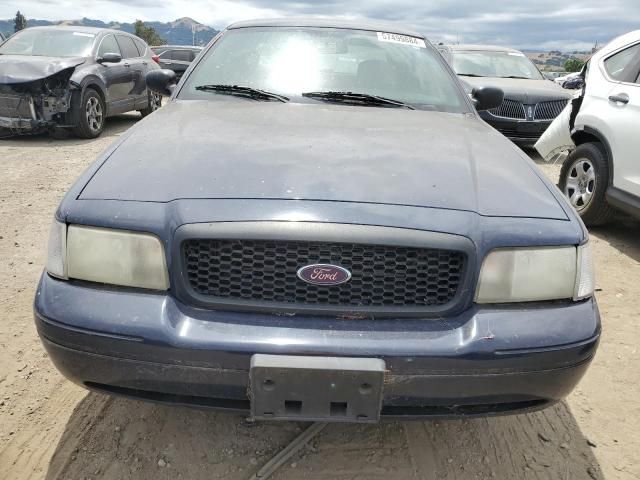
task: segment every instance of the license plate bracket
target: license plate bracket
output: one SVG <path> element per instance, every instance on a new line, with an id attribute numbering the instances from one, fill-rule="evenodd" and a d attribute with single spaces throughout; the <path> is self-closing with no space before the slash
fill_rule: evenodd
<path id="1" fill-rule="evenodd" d="M 250 393 L 252 417 L 259 420 L 328 421 L 338 422 L 375 423 L 379 421 L 384 380 L 385 364 L 384 360 L 372 358 L 315 357 L 254 354 L 252 358 L 250 372 Z"/>

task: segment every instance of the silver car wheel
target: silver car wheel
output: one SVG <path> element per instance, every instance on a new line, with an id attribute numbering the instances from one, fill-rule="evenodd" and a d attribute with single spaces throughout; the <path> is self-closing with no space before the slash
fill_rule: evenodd
<path id="1" fill-rule="evenodd" d="M 86 115 L 87 123 L 91 131 L 96 132 L 100 131 L 102 127 L 103 121 L 103 110 L 102 105 L 98 98 L 94 97 L 89 97 L 86 104 Z"/>
<path id="2" fill-rule="evenodd" d="M 581 158 L 574 161 L 568 171 L 568 175 L 565 184 L 564 193 L 569 199 L 573 207 L 578 211 L 584 210 L 590 203 L 593 197 L 596 185 L 596 173 L 592 162 L 585 158 Z"/>

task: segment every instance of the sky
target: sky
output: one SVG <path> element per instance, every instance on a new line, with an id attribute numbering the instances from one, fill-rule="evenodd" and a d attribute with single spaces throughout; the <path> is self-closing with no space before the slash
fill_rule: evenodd
<path id="1" fill-rule="evenodd" d="M 0 19 L 12 18 L 18 9 L 28 18 L 51 20 L 67 20 L 85 17 L 107 21 L 131 22 L 135 19 L 169 21 L 186 16 L 218 29 L 223 28 L 231 22 L 255 18 L 308 15 L 341 17 L 351 19 L 370 19 L 396 22 L 423 33 L 432 41 L 450 43 L 478 43 L 503 45 L 521 49 L 540 50 L 558 49 L 563 51 L 590 50 L 595 42 L 603 43 L 623 33 L 640 28 L 640 0 L 513 0 L 509 1 L 501 0 L 350 0 L 346 1 L 328 0 L 192 0 L 34 0 L 1 0 L 0 5 Z"/>

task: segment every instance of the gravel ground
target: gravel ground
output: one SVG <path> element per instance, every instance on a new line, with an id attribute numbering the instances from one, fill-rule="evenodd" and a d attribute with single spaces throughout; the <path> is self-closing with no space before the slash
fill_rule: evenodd
<path id="1" fill-rule="evenodd" d="M 38 339 L 32 320 L 32 303 L 36 282 L 44 264 L 47 233 L 54 210 L 67 188 L 104 148 L 139 118 L 134 114 L 111 119 L 106 133 L 99 140 L 53 140 L 42 136 L 0 141 L 0 419 L 0 479 L 208 479 L 215 478 L 246 479 L 307 425 L 274 423 L 251 424 L 237 416 L 148 404 L 90 393 L 64 380 L 51 364 Z M 391 423 L 374 426 L 329 425 L 316 439 L 278 472 L 276 479 L 464 479 L 487 478 L 510 479 L 640 479 L 640 383 L 639 342 L 640 249 L 639 224 L 623 216 L 611 226 L 592 232 L 598 278 L 598 297 L 605 330 L 599 352 L 586 377 L 567 401 L 539 413 L 493 419 Z M 548 176 L 557 178 L 558 166 L 540 165 Z"/>

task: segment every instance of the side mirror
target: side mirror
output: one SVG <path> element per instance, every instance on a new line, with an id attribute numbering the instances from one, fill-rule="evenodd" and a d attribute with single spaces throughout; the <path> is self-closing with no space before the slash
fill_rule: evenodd
<path id="1" fill-rule="evenodd" d="M 146 74 L 146 86 L 152 91 L 163 96 L 171 96 L 177 84 L 177 78 L 174 71 L 166 69 L 159 69 L 157 70 L 152 70 Z"/>
<path id="2" fill-rule="evenodd" d="M 477 110 L 482 111 L 493 109 L 498 107 L 503 103 L 504 93 L 501 89 L 494 87 L 475 87 L 472 91 L 471 97 Z"/>
<path id="3" fill-rule="evenodd" d="M 122 56 L 120 54 L 116 53 L 104 53 L 98 60 L 99 63 L 118 63 L 122 60 Z"/>

